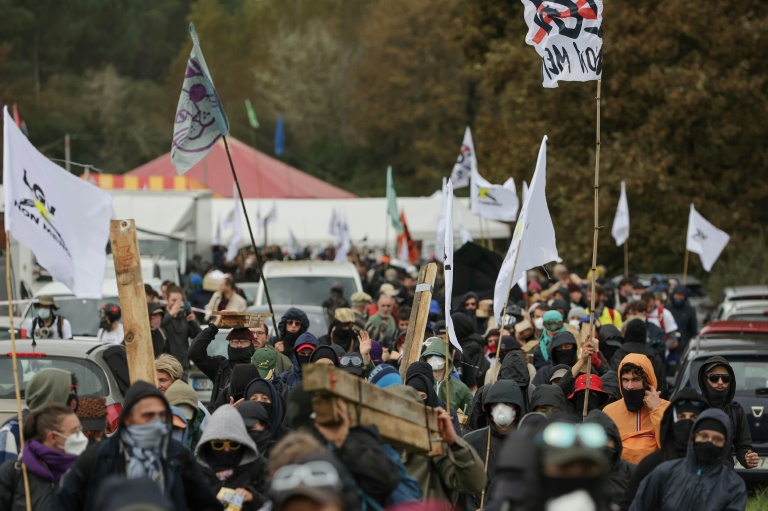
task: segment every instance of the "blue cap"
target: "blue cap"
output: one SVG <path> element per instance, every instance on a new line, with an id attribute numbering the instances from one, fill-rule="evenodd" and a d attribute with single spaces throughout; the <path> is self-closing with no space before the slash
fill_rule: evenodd
<path id="1" fill-rule="evenodd" d="M 378 387 L 383 388 L 394 385 L 402 385 L 403 381 L 398 371 L 392 366 L 385 363 L 378 366 L 372 371 L 369 378 L 369 382 L 378 386 Z"/>
<path id="2" fill-rule="evenodd" d="M 437 300 L 433 299 L 432 301 L 431 299 L 430 305 L 429 314 L 441 314 L 439 303 Z"/>

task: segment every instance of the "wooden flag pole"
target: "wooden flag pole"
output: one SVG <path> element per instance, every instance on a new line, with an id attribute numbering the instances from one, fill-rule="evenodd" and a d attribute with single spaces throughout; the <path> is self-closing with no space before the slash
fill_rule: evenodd
<path id="1" fill-rule="evenodd" d="M 595 321 L 595 304 L 596 298 L 595 294 L 596 278 L 597 255 L 599 220 L 599 174 L 600 152 L 601 147 L 600 126 L 601 86 L 601 81 L 597 80 L 596 108 L 596 142 L 595 165 L 594 190 L 594 226 L 593 245 L 591 287 L 590 312 L 590 330 L 589 341 L 594 347 Z M 584 406 L 582 412 L 582 417 L 586 419 L 590 389 L 591 357 L 587 362 L 587 373 Z"/>
<path id="2" fill-rule="evenodd" d="M 629 263 L 628 242 L 628 238 L 624 243 L 624 274 L 625 278 L 629 278 Z"/>
<path id="3" fill-rule="evenodd" d="M 449 344 L 450 346 L 450 334 L 446 332 L 445 346 L 446 362 L 446 370 L 444 379 L 445 387 L 445 392 L 446 412 L 450 414 L 451 407 L 450 400 L 450 389 L 449 385 L 451 368 L 451 362 Z"/>
<path id="4" fill-rule="evenodd" d="M 484 470 L 487 479 L 487 474 L 489 462 L 490 446 L 491 434 L 492 436 L 491 427 L 490 423 L 488 426 L 487 437 L 486 454 L 485 459 Z M 485 496 L 487 485 L 486 485 L 481 494 L 480 511 L 484 511 Z"/>
<path id="5" fill-rule="evenodd" d="M 503 335 L 504 326 L 506 322 L 508 301 L 511 290 L 514 284 L 514 278 L 520 250 L 520 245 L 522 238 L 517 247 L 510 278 L 510 281 L 506 295 L 504 306 L 504 311 L 501 320 L 501 325 L 497 325 L 501 334 L 497 342 L 496 353 L 496 363 L 499 367 L 499 369 L 496 373 L 493 379 L 493 384 L 497 381 L 501 368 L 501 362 L 499 359 L 500 356 L 501 342 Z"/>
<path id="6" fill-rule="evenodd" d="M 246 223 L 258 266 L 260 277 L 264 288 L 265 296 L 267 300 L 270 314 L 272 315 L 272 321 L 274 333 L 276 341 L 280 341 L 280 334 L 277 325 L 277 321 L 275 317 L 273 308 L 262 266 L 252 229 L 239 182 L 233 162 L 227 140 L 227 137 L 222 136 L 233 178 L 237 189 Z M 266 250 L 266 222 L 265 224 L 265 252 Z"/>
<path id="7" fill-rule="evenodd" d="M 123 323 L 125 332 L 124 339 L 129 374 L 131 383 L 141 380 L 157 385 L 153 347 L 144 285 L 135 222 L 135 220 L 111 220 L 110 225 L 110 237 L 112 253 L 114 261 Z"/>
<path id="8" fill-rule="evenodd" d="M 17 409 L 17 415 L 19 426 L 20 453 L 24 445 L 23 420 L 19 376 L 18 371 L 16 343 L 14 324 L 13 297 L 13 290 L 11 280 L 11 264 L 10 233 L 6 230 L 6 283 L 8 298 L 10 329 L 11 352 Z M 29 479 L 26 465 L 21 463 L 25 495 L 26 511 L 32 511 Z"/>
<path id="9" fill-rule="evenodd" d="M 688 266 L 689 260 L 689 252 L 686 248 L 684 259 L 684 263 L 683 280 L 682 285 L 686 287 L 687 281 Z"/>

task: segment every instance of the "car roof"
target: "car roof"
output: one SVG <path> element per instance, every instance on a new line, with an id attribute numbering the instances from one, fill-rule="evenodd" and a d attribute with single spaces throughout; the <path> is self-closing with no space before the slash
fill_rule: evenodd
<path id="1" fill-rule="evenodd" d="M 764 311 L 768 310 L 768 300 L 751 300 L 747 301 L 739 301 L 733 302 L 729 308 L 729 313 L 746 312 L 757 312 Z"/>
<path id="2" fill-rule="evenodd" d="M 675 279 L 682 284 L 683 278 L 683 274 L 659 273 L 642 273 L 636 275 L 636 280 L 638 280 L 645 285 L 649 286 L 652 278 L 657 275 L 661 276 L 663 280 Z M 701 281 L 696 278 L 691 276 L 687 276 L 686 281 L 686 286 L 698 286 L 702 285 Z M 620 282 L 624 277 L 624 275 L 619 275 L 611 279 L 616 283 Z"/>
<path id="3" fill-rule="evenodd" d="M 705 337 L 714 334 L 732 334 L 736 336 L 743 334 L 764 334 L 768 335 L 768 323 L 757 321 L 739 321 L 715 320 L 705 325 L 700 332 L 698 336 Z"/>
<path id="4" fill-rule="evenodd" d="M 317 274 L 322 276 L 335 277 L 350 277 L 354 278 L 357 274 L 357 270 L 352 263 L 337 263 L 329 261 L 313 261 L 269 261 L 264 266 L 264 273 L 265 277 L 274 277 Z"/>
<path id="5" fill-rule="evenodd" d="M 740 297 L 749 296 L 754 294 L 768 297 L 768 285 L 749 285 L 745 286 L 734 286 L 725 288 L 724 295 L 726 299 L 731 299 L 735 297 Z"/>
<path id="6" fill-rule="evenodd" d="M 56 356 L 64 356 L 85 358 L 92 353 L 98 351 L 103 347 L 105 349 L 114 344 L 89 341 L 74 340 L 38 339 L 34 348 L 31 339 L 16 339 L 16 353 L 35 353 Z M 12 349 L 11 340 L 0 341 L 0 355 L 10 356 Z"/>
<path id="7" fill-rule="evenodd" d="M 696 359 L 708 358 L 716 356 L 721 356 L 725 358 L 729 356 L 754 355 L 762 355 L 768 358 L 768 350 L 758 348 L 754 345 L 734 345 L 733 347 L 709 351 L 701 351 L 693 352 L 689 357 Z"/>

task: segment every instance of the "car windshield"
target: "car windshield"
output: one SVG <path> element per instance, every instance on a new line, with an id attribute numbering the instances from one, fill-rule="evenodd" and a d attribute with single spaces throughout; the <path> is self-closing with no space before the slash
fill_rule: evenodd
<path id="1" fill-rule="evenodd" d="M 725 319 L 729 321 L 743 321 L 750 322 L 748 321 L 759 322 L 764 322 L 768 321 L 768 315 L 761 313 L 744 313 L 740 314 L 734 314 Z"/>
<path id="2" fill-rule="evenodd" d="M 21 396 L 24 400 L 26 385 L 38 371 L 51 368 L 61 369 L 75 374 L 77 379 L 77 392 L 79 397 L 87 397 L 108 396 L 109 388 L 104 372 L 98 365 L 91 361 L 83 359 L 45 356 L 45 357 L 26 358 L 22 357 L 17 358 L 17 366 L 19 370 L 19 376 L 21 383 Z M 12 361 L 11 357 L 1 357 L 0 362 L 0 399 L 15 399 L 15 390 Z"/>
<path id="3" fill-rule="evenodd" d="M 72 296 L 58 296 L 54 298 L 59 308 L 55 313 L 65 318 L 71 323 L 73 336 L 83 336 L 96 337 L 98 332 L 100 319 L 99 314 L 99 310 L 102 305 L 106 303 L 120 304 L 118 297 L 107 297 L 100 299 L 79 299 Z M 27 309 L 23 323 L 23 327 L 28 329 L 31 325 L 32 318 L 36 315 L 36 307 L 32 306 Z"/>
<path id="4" fill-rule="evenodd" d="M 348 277 L 310 276 L 292 276 L 290 277 L 268 277 L 268 290 L 273 304 L 293 305 L 298 304 L 321 306 L 324 301 L 329 298 L 332 284 L 339 281 L 343 286 L 343 294 L 348 299 L 353 293 L 357 291 L 354 278 Z M 262 303 L 266 303 L 266 298 L 262 296 Z"/>
<path id="5" fill-rule="evenodd" d="M 768 388 L 768 354 L 762 355 L 741 355 L 725 356 L 733 369 L 735 376 L 736 396 L 754 397 L 759 390 Z M 702 358 L 696 360 L 693 364 L 690 375 L 694 375 L 693 382 L 695 388 L 699 390 L 697 377 L 699 369 L 707 358 Z"/>

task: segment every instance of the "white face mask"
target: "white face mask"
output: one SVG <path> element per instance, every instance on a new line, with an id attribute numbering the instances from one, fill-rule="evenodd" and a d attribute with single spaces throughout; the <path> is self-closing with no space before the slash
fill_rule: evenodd
<path id="1" fill-rule="evenodd" d="M 580 324 L 580 320 L 578 319 L 571 319 L 569 322 L 570 325 L 575 327 L 579 327 Z"/>
<path id="2" fill-rule="evenodd" d="M 494 421 L 498 426 L 502 427 L 506 427 L 512 424 L 516 417 L 516 412 L 514 408 L 504 403 L 500 403 L 495 405 L 492 411 L 492 416 Z"/>
<path id="3" fill-rule="evenodd" d="M 66 439 L 63 448 L 65 453 L 79 456 L 88 446 L 88 438 L 80 430 L 78 432 L 67 437 L 58 432 L 53 432 L 57 435 Z"/>
<path id="4" fill-rule="evenodd" d="M 426 361 L 432 367 L 433 371 L 439 371 L 445 369 L 446 362 L 444 358 L 436 355 L 434 355 L 427 358 Z"/>
<path id="5" fill-rule="evenodd" d="M 534 320 L 534 325 L 536 329 L 537 330 L 542 331 L 544 328 L 544 322 L 543 317 L 539 317 Z"/>
<path id="6" fill-rule="evenodd" d="M 37 313 L 38 313 L 38 317 L 43 320 L 47 320 L 51 315 L 51 310 L 47 308 L 40 308 Z"/>

